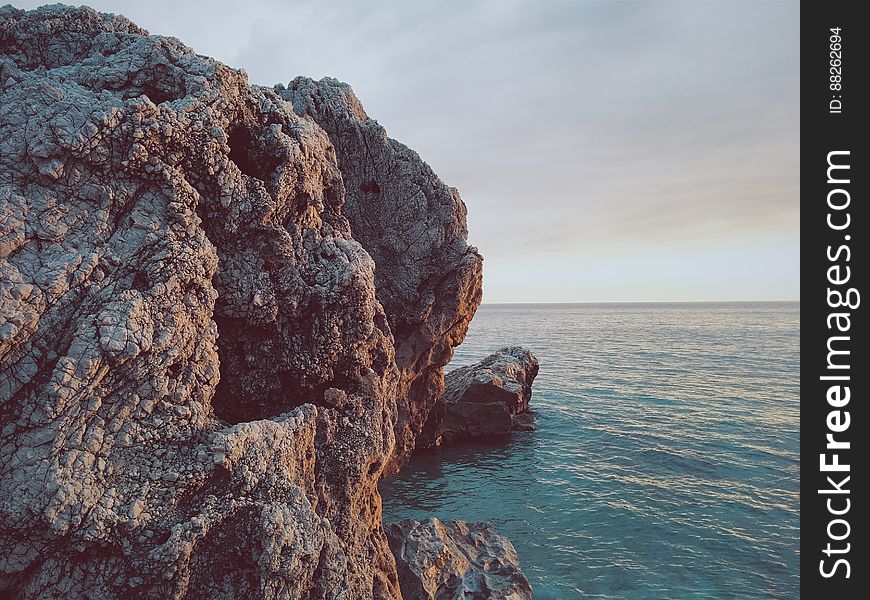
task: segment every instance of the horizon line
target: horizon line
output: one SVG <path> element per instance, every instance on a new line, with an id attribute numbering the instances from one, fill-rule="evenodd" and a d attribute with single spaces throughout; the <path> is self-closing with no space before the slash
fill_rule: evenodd
<path id="1" fill-rule="evenodd" d="M 568 301 L 519 301 L 497 302 L 482 302 L 481 305 L 517 305 L 540 304 L 565 305 L 570 304 L 716 304 L 733 303 L 737 304 L 742 303 L 800 303 L 800 299 L 769 299 L 761 300 L 753 299 L 751 300 L 602 300 L 598 301 L 594 300 Z"/>

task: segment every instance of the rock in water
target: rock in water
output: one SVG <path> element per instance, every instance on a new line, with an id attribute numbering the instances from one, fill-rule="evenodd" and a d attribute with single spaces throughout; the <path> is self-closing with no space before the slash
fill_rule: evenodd
<path id="1" fill-rule="evenodd" d="M 512 430 L 517 431 L 534 431 L 536 428 L 536 420 L 534 414 L 530 412 L 525 412 L 512 415 Z"/>
<path id="2" fill-rule="evenodd" d="M 173 38 L 152 36 L 123 17 L 57 5 L 30 12 L 0 7 L 0 443 L 0 591 L 22 598 L 399 598 L 395 563 L 382 527 L 377 479 L 405 461 L 442 385 L 442 370 L 480 301 L 481 257 L 465 243 L 465 206 L 413 152 L 394 142 L 366 115 L 348 87 L 329 80 L 268 89 L 249 85 L 245 74 L 199 55 Z"/>
<path id="3" fill-rule="evenodd" d="M 417 440 L 418 447 L 425 448 L 464 439 L 492 436 L 507 435 L 513 430 L 529 431 L 534 429 L 534 416 L 528 412 L 533 382 L 539 371 L 538 359 L 528 350 L 520 347 L 505 347 L 475 364 L 453 370 L 445 376 L 445 392 L 430 413 L 422 435 Z"/>
<path id="4" fill-rule="evenodd" d="M 464 600 L 470 598 L 477 600 L 523 600 L 532 598 L 530 583 L 521 571 L 517 554 L 510 541 L 496 533 L 490 523 L 466 523 L 462 521 L 443 521 L 433 518 L 422 521 L 406 520 L 398 524 L 386 525 L 387 535 L 397 563 L 400 586 L 405 600 Z"/>

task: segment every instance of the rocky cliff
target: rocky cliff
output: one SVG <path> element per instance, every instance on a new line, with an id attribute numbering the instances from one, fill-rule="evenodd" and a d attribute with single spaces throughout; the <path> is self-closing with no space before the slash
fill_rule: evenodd
<path id="1" fill-rule="evenodd" d="M 443 367 L 451 360 L 453 349 L 464 339 L 471 319 L 481 301 L 481 258 L 474 247 L 467 246 L 466 209 L 456 189 L 447 187 L 414 151 L 387 137 L 384 128 L 368 117 L 349 86 L 329 78 L 318 82 L 299 77 L 277 93 L 292 102 L 295 112 L 311 116 L 327 133 L 336 150 L 338 164 L 347 189 L 343 213 L 349 220 L 354 236 L 374 260 L 377 298 L 384 307 L 395 342 L 395 360 L 401 374 L 397 388 L 398 410 L 396 450 L 387 472 L 395 471 L 412 450 L 431 409 L 444 390 Z"/>
<path id="2" fill-rule="evenodd" d="M 443 385 L 443 370 L 480 302 L 481 258 L 466 242 L 465 207 L 456 191 L 445 186 L 414 152 L 388 138 L 343 83 L 302 79 L 270 89 L 249 85 L 246 74 L 199 55 L 175 39 L 153 36 L 122 17 L 56 5 L 30 12 L 0 7 L 0 416 L 0 590 L 20 598 L 400 598 L 396 568 L 381 522 L 377 480 L 405 461 Z"/>

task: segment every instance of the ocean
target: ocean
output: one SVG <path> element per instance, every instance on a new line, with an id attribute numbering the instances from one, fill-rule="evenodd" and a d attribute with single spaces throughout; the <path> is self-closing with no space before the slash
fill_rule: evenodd
<path id="1" fill-rule="evenodd" d="M 514 543 L 537 600 L 594 599 L 793 599 L 799 597 L 799 432 L 800 304 L 794 303 L 483 305 L 448 369 L 475 362 L 503 345 L 523 345 L 540 359 L 540 372 L 534 384 L 531 408 L 537 415 L 538 431 L 514 434 L 510 440 L 478 442 L 416 454 L 402 472 L 382 482 L 385 522 L 430 517 L 490 521 Z"/>

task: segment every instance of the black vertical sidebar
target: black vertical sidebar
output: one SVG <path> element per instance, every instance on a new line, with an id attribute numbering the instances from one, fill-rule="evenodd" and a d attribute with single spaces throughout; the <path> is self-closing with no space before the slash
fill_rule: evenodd
<path id="1" fill-rule="evenodd" d="M 862 3 L 842 1 L 804 2 L 801 6 L 801 417 L 801 593 L 804 598 L 832 600 L 866 598 L 870 587 L 869 533 L 865 525 L 870 505 L 870 490 L 870 473 L 866 467 L 870 444 L 870 416 L 867 409 L 870 373 L 870 334 L 867 327 L 870 293 L 865 284 L 870 266 L 866 250 L 866 238 L 870 233 L 870 216 L 867 209 L 870 171 L 868 131 L 863 114 L 870 109 L 867 93 L 869 23 L 857 16 Z"/>

